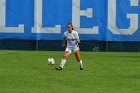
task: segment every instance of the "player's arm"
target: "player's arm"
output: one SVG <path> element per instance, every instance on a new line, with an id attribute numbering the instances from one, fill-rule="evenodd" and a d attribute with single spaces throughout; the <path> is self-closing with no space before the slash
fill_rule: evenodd
<path id="1" fill-rule="evenodd" d="M 76 40 L 76 43 L 80 43 L 80 41 L 78 33 L 77 32 L 75 36 L 76 36 L 75 42 Z"/>
<path id="2" fill-rule="evenodd" d="M 80 43 L 80 39 L 77 39 L 76 37 L 76 43 Z"/>
<path id="3" fill-rule="evenodd" d="M 65 43 L 66 37 L 65 35 L 62 40 L 62 47 L 65 47 Z"/>

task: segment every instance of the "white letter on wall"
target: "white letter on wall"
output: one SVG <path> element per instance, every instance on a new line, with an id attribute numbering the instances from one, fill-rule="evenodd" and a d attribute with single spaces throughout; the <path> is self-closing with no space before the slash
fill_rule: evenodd
<path id="1" fill-rule="evenodd" d="M 127 35 L 131 35 L 135 33 L 137 31 L 138 27 L 138 14 L 127 14 L 127 18 L 131 19 L 130 20 L 130 27 L 127 29 L 119 29 L 116 25 L 116 0 L 108 0 L 108 27 L 110 31 L 114 34 Z M 138 0 L 130 0 L 130 4 L 132 4 L 129 6 L 138 6 Z"/>
<path id="2" fill-rule="evenodd" d="M 93 9 L 91 8 L 87 8 L 87 10 L 80 10 L 80 0 L 72 0 L 72 23 L 77 31 L 78 31 L 79 34 L 98 34 L 99 33 L 99 29 L 98 26 L 93 26 L 93 28 L 80 28 L 80 16 L 86 16 L 88 18 L 92 18 L 93 16 Z"/>
<path id="3" fill-rule="evenodd" d="M 32 33 L 61 33 L 61 25 L 55 25 L 55 27 L 46 27 L 42 28 L 42 6 L 43 8 L 42 4 L 42 0 L 35 0 L 34 11 L 34 23 L 35 21 L 34 26 L 32 29 Z"/>
<path id="4" fill-rule="evenodd" d="M 4 26 L 6 25 L 6 0 L 0 0 L 0 33 L 24 33 L 24 25 L 19 24 L 19 26 L 17 27 L 8 27 Z"/>

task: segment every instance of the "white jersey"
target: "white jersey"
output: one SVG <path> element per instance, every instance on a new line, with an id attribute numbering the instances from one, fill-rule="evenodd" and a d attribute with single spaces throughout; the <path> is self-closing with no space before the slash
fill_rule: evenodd
<path id="1" fill-rule="evenodd" d="M 66 37 L 67 43 L 67 47 L 72 47 L 75 48 L 73 47 L 78 46 L 78 43 L 76 43 L 76 39 L 79 39 L 79 36 L 77 32 L 73 30 L 72 33 L 69 33 L 67 30 L 64 34 L 64 37 Z"/>

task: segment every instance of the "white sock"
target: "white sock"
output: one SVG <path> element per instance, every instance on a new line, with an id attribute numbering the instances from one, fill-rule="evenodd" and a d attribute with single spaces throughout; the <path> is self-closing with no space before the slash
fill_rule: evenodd
<path id="1" fill-rule="evenodd" d="M 63 68 L 66 62 L 66 60 L 62 58 L 60 65 L 61 68 Z"/>
<path id="2" fill-rule="evenodd" d="M 81 59 L 80 62 L 77 62 L 80 64 L 80 68 L 83 68 L 83 64 Z"/>

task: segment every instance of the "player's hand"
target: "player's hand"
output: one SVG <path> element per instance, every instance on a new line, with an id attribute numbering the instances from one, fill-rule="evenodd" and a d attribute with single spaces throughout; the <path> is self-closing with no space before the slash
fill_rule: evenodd
<path id="1" fill-rule="evenodd" d="M 76 39 L 76 43 L 80 43 L 80 40 L 78 39 Z"/>
<path id="2" fill-rule="evenodd" d="M 63 49 L 65 46 L 65 44 L 62 44 Z"/>

